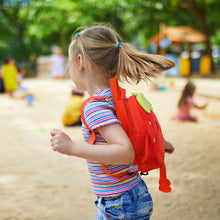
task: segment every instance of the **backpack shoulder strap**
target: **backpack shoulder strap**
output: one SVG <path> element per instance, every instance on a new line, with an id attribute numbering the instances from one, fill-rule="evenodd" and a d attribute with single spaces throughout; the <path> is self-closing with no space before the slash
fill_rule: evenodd
<path id="1" fill-rule="evenodd" d="M 100 99 L 105 99 L 104 97 L 100 96 L 93 96 L 88 98 L 83 102 L 83 103 L 81 107 L 81 118 L 84 124 L 91 133 L 91 137 L 89 142 L 88 143 L 90 144 L 94 144 L 96 139 L 96 136 L 94 131 L 90 128 L 86 122 L 84 115 L 84 109 L 85 107 L 90 101 Z"/>
<path id="2" fill-rule="evenodd" d="M 119 88 L 118 80 L 116 78 L 112 78 L 111 80 L 110 78 L 110 83 L 111 89 L 113 96 L 115 102 L 119 100 L 120 98 L 124 98 L 126 94 L 126 93 L 125 89 Z"/>

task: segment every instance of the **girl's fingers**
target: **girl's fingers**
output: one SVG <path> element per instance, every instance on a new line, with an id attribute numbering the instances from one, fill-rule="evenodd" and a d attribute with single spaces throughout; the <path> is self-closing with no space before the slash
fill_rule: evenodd
<path id="1" fill-rule="evenodd" d="M 54 151 L 56 151 L 58 150 L 54 147 L 52 147 L 53 152 Z"/>
<path id="2" fill-rule="evenodd" d="M 54 129 L 50 132 L 51 136 L 55 136 L 56 134 L 60 132 L 60 130 L 56 129 Z"/>
<path id="3" fill-rule="evenodd" d="M 55 135 L 55 131 L 53 130 L 50 132 L 51 136 L 54 136 Z"/>

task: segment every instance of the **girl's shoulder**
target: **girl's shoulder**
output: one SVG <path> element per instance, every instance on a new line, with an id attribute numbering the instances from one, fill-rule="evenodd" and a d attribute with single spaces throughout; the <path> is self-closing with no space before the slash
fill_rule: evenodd
<path id="1" fill-rule="evenodd" d="M 85 114 L 89 112 L 96 112 L 108 110 L 113 110 L 115 109 L 115 105 L 112 93 L 110 88 L 106 88 L 108 89 L 103 89 L 99 90 L 92 96 L 93 98 L 85 105 L 84 112 Z"/>
<path id="2" fill-rule="evenodd" d="M 111 105 L 114 105 L 115 104 L 114 101 L 112 93 L 111 88 L 107 88 L 105 89 L 101 89 L 96 92 L 93 96 L 93 97 L 96 96 L 103 97 L 101 98 L 97 98 L 97 100 L 95 99 L 94 98 L 93 102 L 106 102 Z"/>
<path id="3" fill-rule="evenodd" d="M 193 106 L 194 104 L 194 100 L 192 96 L 188 96 L 186 99 L 188 105 Z"/>
<path id="4" fill-rule="evenodd" d="M 101 89 L 96 92 L 93 96 L 101 96 L 106 98 L 109 97 L 114 97 L 112 95 L 111 88 L 104 88 L 106 89 Z"/>
<path id="5" fill-rule="evenodd" d="M 188 96 L 187 98 L 186 96 L 186 100 L 190 102 L 194 101 L 193 100 L 193 97 L 192 96 Z"/>
<path id="6" fill-rule="evenodd" d="M 88 126 L 93 130 L 97 129 L 98 127 L 103 126 L 114 123 L 120 123 L 117 118 L 115 111 L 115 107 L 113 97 L 111 91 L 111 89 L 102 89 L 95 93 L 93 97 L 95 98 L 93 99 L 92 99 L 87 103 L 84 106 L 83 111 L 83 115 Z M 97 98 L 99 97 L 101 97 L 102 98 Z"/>

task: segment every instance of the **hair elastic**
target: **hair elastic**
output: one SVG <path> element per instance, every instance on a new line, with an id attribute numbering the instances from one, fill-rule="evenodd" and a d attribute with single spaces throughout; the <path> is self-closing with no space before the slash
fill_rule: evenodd
<path id="1" fill-rule="evenodd" d="M 119 51 L 119 46 L 121 43 L 122 42 L 118 42 L 116 45 L 116 47 Z"/>
<path id="2" fill-rule="evenodd" d="M 78 31 L 75 35 L 75 36 L 77 39 L 80 35 Z"/>

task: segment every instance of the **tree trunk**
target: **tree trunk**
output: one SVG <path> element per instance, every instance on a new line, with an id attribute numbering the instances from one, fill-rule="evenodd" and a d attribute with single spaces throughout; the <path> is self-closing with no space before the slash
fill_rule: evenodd
<path id="1" fill-rule="evenodd" d="M 205 42 L 206 46 L 207 55 L 210 56 L 210 57 L 212 61 L 212 71 L 214 67 L 213 64 L 212 55 L 212 51 L 210 39 L 210 34 L 209 29 L 207 25 L 206 18 L 206 5 L 204 0 L 202 0 L 202 3 L 200 7 L 197 5 L 195 0 L 191 0 L 189 1 L 182 1 L 182 2 L 181 6 L 188 9 L 190 11 L 197 17 L 198 21 L 198 23 L 203 34 L 204 33 L 207 37 L 207 41 Z"/>
<path id="2" fill-rule="evenodd" d="M 17 34 L 18 38 L 17 38 L 19 43 L 22 44 L 24 44 L 24 32 L 25 28 L 24 28 L 22 24 L 22 26 L 21 25 L 17 26 L 17 28 L 18 33 Z"/>
<path id="3" fill-rule="evenodd" d="M 211 47 L 210 36 L 208 28 L 206 24 L 205 18 L 204 16 L 200 18 L 199 17 L 200 26 L 202 31 L 207 37 L 207 41 L 205 42 L 206 46 L 207 55 L 211 58 L 211 68 L 214 72 L 214 67 L 213 63 L 214 64 L 212 56 L 212 49 Z"/>

